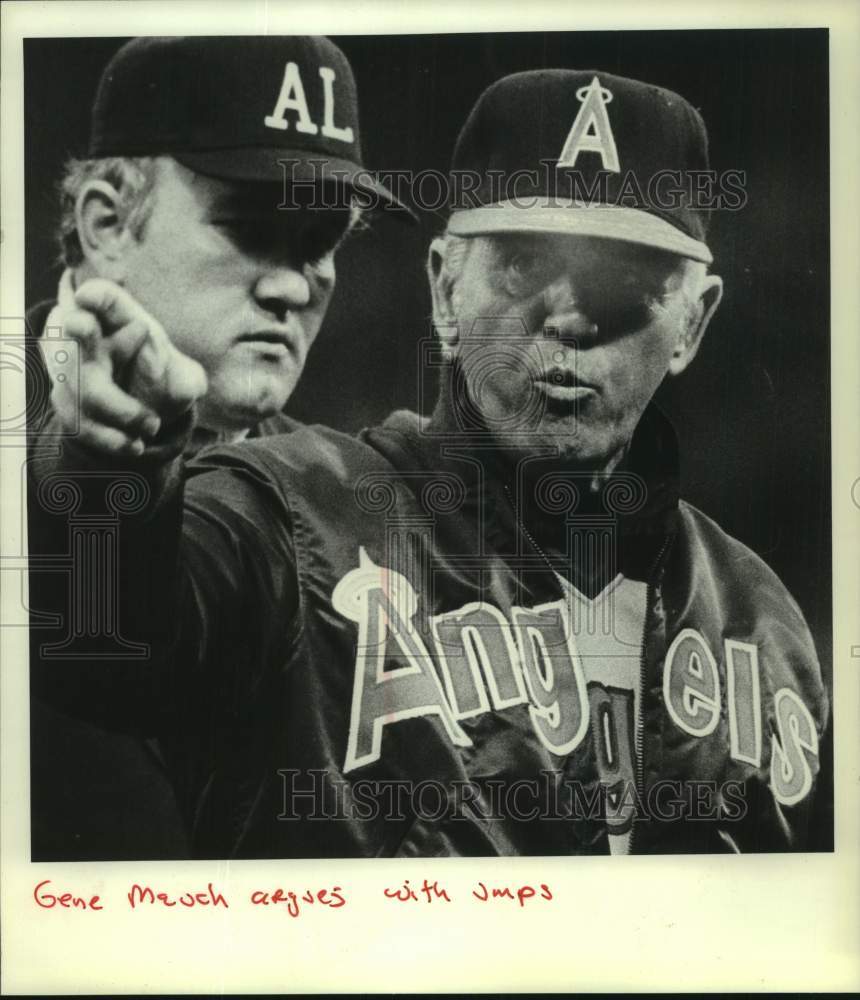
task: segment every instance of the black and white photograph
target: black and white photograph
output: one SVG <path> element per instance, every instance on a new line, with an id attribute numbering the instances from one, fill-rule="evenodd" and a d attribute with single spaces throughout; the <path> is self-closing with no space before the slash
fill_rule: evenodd
<path id="1" fill-rule="evenodd" d="M 506 897 L 518 911 L 557 905 L 559 873 L 601 857 L 621 872 L 634 856 L 833 855 L 835 710 L 834 577 L 834 333 L 831 310 L 831 32 L 827 26 L 529 30 L 382 32 L 226 33 L 201 21 L 199 32 L 35 35 L 23 38 L 24 318 L 18 354 L 27 400 L 19 466 L 27 552 L 8 565 L 28 651 L 26 717 L 27 861 L 39 874 L 35 907 L 100 907 L 59 891 L 74 863 L 211 864 L 300 862 L 317 878 L 303 896 L 264 884 L 250 902 L 322 913 L 352 902 L 333 862 L 399 860 L 386 899 L 442 906 L 452 900 L 429 861 L 479 859 L 470 905 Z M 174 900 L 143 876 L 126 893 L 130 909 L 228 907 L 229 892 L 207 873 Z M 486 859 L 545 859 L 547 875 L 491 883 Z"/>
<path id="2" fill-rule="evenodd" d="M 36 384 L 30 505 L 31 609 L 52 624 L 32 629 L 32 851 L 37 860 L 826 851 L 832 839 L 827 757 L 830 601 L 827 44 L 824 30 L 339 38 L 221 37 L 29 40 L 25 46 L 28 172 L 30 333 L 41 341 L 48 385 Z M 71 559 L 72 570 L 39 567 L 54 555 Z M 67 66 L 61 94 L 47 70 Z"/>

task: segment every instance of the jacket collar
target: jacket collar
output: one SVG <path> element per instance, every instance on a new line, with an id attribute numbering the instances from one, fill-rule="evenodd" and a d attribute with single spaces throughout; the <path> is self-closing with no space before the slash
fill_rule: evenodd
<path id="1" fill-rule="evenodd" d="M 678 515 L 678 449 L 676 435 L 667 418 L 653 403 L 648 406 L 636 428 L 624 461 L 592 491 L 588 486 L 593 477 L 545 457 L 514 467 L 489 436 L 473 428 L 463 430 L 444 395 L 430 419 L 402 411 L 392 414 L 380 428 L 365 433 L 365 439 L 401 471 L 422 472 L 418 479 L 425 484 L 440 474 L 459 484 L 464 493 L 454 515 L 455 521 L 479 524 L 484 541 L 482 551 L 508 559 L 523 551 L 539 554 L 547 569 L 532 576 L 529 586 L 550 593 L 558 586 L 556 576 L 564 577 L 584 595 L 594 598 L 619 574 L 635 579 L 649 581 L 676 527 Z M 441 531 L 450 521 L 443 511 L 436 517 Z M 433 491 L 421 490 L 425 498 Z"/>
<path id="2" fill-rule="evenodd" d="M 466 414 L 454 407 L 450 390 L 443 388 L 431 418 L 421 418 L 407 411 L 395 411 L 380 428 L 366 434 L 369 441 L 390 458 L 396 467 L 457 475 L 465 487 L 464 510 L 483 508 L 488 529 L 495 523 L 507 531 L 506 508 L 514 507 L 513 520 L 520 519 L 533 534 L 551 539 L 565 520 L 608 516 L 613 518 L 622 535 L 664 535 L 674 528 L 679 503 L 679 453 L 676 432 L 666 416 L 653 402 L 648 405 L 633 435 L 626 456 L 612 474 L 597 478 L 598 489 L 589 488 L 594 476 L 558 462 L 553 456 L 539 456 L 515 466 L 471 413 Z"/>

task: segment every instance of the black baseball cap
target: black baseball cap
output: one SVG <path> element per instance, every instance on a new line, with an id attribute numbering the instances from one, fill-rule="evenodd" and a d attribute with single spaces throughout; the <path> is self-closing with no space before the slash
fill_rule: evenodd
<path id="1" fill-rule="evenodd" d="M 503 232 L 558 233 L 612 238 L 649 246 L 708 263 L 713 259 L 705 240 L 709 211 L 698 206 L 687 179 L 708 172 L 708 139 L 702 116 L 683 97 L 667 89 L 596 70 L 550 69 L 513 74 L 498 81 L 481 95 L 458 138 L 452 164 L 452 178 L 468 173 L 480 181 L 469 189 L 469 205 L 455 207 L 447 228 L 453 235 L 472 236 Z M 507 180 L 515 180 L 516 198 L 505 197 Z"/>
<path id="2" fill-rule="evenodd" d="M 89 157 L 169 155 L 196 172 L 221 179 L 253 182 L 314 181 L 335 183 L 408 216 L 413 213 L 363 167 L 355 80 L 346 56 L 328 38 L 300 36 L 180 36 L 134 38 L 112 57 L 101 78 L 93 110 Z"/>

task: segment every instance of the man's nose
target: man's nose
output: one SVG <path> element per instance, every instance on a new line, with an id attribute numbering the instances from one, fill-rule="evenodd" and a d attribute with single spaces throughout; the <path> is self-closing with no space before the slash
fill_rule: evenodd
<path id="1" fill-rule="evenodd" d="M 302 271 L 287 263 L 273 263 L 258 277 L 254 290 L 254 297 L 261 307 L 283 319 L 286 312 L 304 307 L 309 304 L 311 296 L 310 284 Z"/>
<path id="2" fill-rule="evenodd" d="M 567 276 L 562 276 L 547 286 L 543 293 L 545 317 L 543 327 L 545 336 L 575 342 L 591 337 L 597 333 L 597 324 L 585 313 L 572 282 Z"/>

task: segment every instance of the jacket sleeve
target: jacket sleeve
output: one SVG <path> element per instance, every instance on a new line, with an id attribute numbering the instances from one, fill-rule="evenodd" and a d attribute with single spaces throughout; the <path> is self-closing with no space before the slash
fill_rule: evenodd
<path id="1" fill-rule="evenodd" d="M 744 808 L 722 826 L 723 833 L 743 852 L 810 850 L 827 839 L 828 786 L 826 737 L 830 718 L 829 700 L 813 638 L 798 604 L 765 561 L 694 508 L 682 503 L 682 528 L 673 551 L 672 580 L 664 584 L 664 606 L 668 609 L 667 634 L 670 640 L 685 628 L 695 629 L 712 652 L 723 705 L 717 725 L 707 739 L 678 732 L 674 724 L 664 730 L 664 748 L 667 737 L 682 750 L 689 772 L 740 784 Z"/>
<path id="2" fill-rule="evenodd" d="M 288 515 L 278 492 L 268 484 L 262 469 L 241 458 L 241 449 L 224 449 L 220 457 L 187 466 L 179 454 L 191 423 L 174 430 L 139 460 L 111 464 L 67 440 L 60 445 L 50 442 L 50 421 L 34 447 L 30 464 L 31 646 L 31 693 L 60 709 L 110 728 L 150 735 L 182 722 L 190 711 L 239 710 L 283 642 L 287 641 L 296 592 Z"/>

